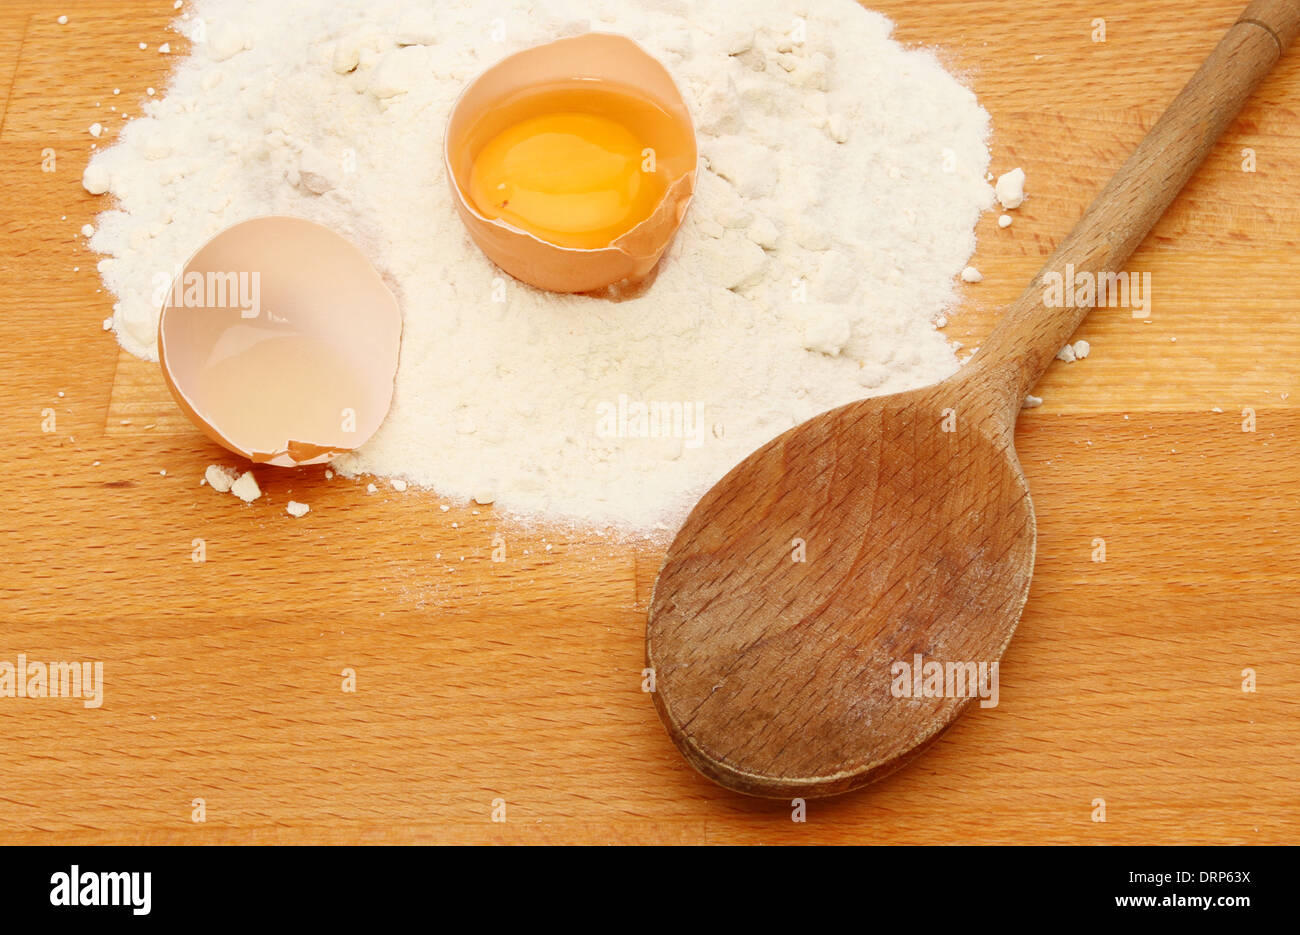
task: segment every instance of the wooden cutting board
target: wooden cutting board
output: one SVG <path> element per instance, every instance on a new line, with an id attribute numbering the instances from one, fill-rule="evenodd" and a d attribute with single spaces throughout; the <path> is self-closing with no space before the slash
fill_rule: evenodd
<path id="1" fill-rule="evenodd" d="M 1300 55 L 1291 55 L 1266 83 L 1129 267 L 1152 275 L 1151 319 L 1101 309 L 1083 327 L 1089 359 L 1053 366 L 1018 425 L 1018 446 L 1039 513 L 1039 560 L 1025 616 L 1001 669 L 999 706 L 972 710 L 917 763 L 860 794 L 809 805 L 802 823 L 789 803 L 742 799 L 696 776 L 675 751 L 642 689 L 644 611 L 663 546 L 629 546 L 560 529 L 519 530 L 494 511 L 409 493 L 324 476 L 324 469 L 260 473 L 265 497 L 248 507 L 197 484 L 207 463 L 230 460 L 179 417 L 154 366 L 123 355 L 99 325 L 112 309 L 77 233 L 103 206 L 79 185 L 97 120 L 111 140 L 151 87 L 165 87 L 171 0 L 90 0 L 67 7 L 11 0 L 0 11 L 0 555 L 0 660 L 101 660 L 106 684 L 100 709 L 66 699 L 0 698 L 0 840 L 7 842 L 1294 842 L 1300 827 L 1300 576 L 1296 569 L 1300 475 L 1300 329 L 1295 296 L 1300 230 Z M 949 67 L 965 74 L 994 118 L 994 169 L 1026 168 L 1030 196 L 1008 231 L 983 218 L 975 263 L 983 272 L 947 332 L 973 347 L 1241 10 L 1241 0 L 1082 2 L 874 0 L 906 43 L 938 44 Z M 302 521 L 284 514 L 290 496 L 313 506 Z M 490 561 L 498 533 L 508 560 Z M 1102 14 L 1106 41 L 1092 41 Z"/>

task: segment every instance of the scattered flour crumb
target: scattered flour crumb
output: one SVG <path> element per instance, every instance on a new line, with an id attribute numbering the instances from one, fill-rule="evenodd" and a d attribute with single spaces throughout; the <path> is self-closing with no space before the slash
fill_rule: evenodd
<path id="1" fill-rule="evenodd" d="M 1036 408 L 1042 405 L 1043 398 L 1032 395 L 1027 395 L 1022 405 L 1024 409 Z"/>
<path id="2" fill-rule="evenodd" d="M 361 51 L 357 43 L 344 41 L 339 43 L 335 46 L 331 64 L 332 69 L 339 75 L 348 74 L 356 70 L 359 64 Z"/>
<path id="3" fill-rule="evenodd" d="M 405 480 L 398 478 L 391 479 L 391 484 L 394 490 L 401 492 L 408 490 L 408 484 Z"/>
<path id="4" fill-rule="evenodd" d="M 1002 214 L 998 219 L 998 226 L 1001 228 L 1006 228 L 1012 225 L 1013 219 L 1010 215 Z"/>
<path id="5" fill-rule="evenodd" d="M 1066 363 L 1071 363 L 1075 361 L 1076 357 L 1073 345 L 1067 343 L 1057 353 L 1056 358 Z"/>
<path id="6" fill-rule="evenodd" d="M 838 357 L 852 336 L 851 324 L 832 308 L 821 304 L 809 306 L 806 311 L 803 332 L 803 345 L 805 349 L 822 353 L 830 357 Z"/>
<path id="7" fill-rule="evenodd" d="M 746 232 L 749 239 L 761 247 L 767 249 L 774 249 L 777 245 L 779 230 L 774 222 L 770 218 L 759 216 L 749 226 Z"/>
<path id="8" fill-rule="evenodd" d="M 204 480 L 215 490 L 222 493 L 230 491 L 232 486 L 238 478 L 238 472 L 232 469 L 213 464 L 208 466 L 205 471 Z"/>
<path id="9" fill-rule="evenodd" d="M 1089 342 L 1081 339 L 1075 342 L 1073 348 L 1074 354 L 1076 359 L 1081 360 L 1087 358 L 1089 355 L 1091 347 Z"/>
<path id="10" fill-rule="evenodd" d="M 230 491 L 246 503 L 250 503 L 257 499 L 261 496 L 261 491 L 251 471 L 241 475 L 230 487 Z"/>
<path id="11" fill-rule="evenodd" d="M 966 266 L 961 273 L 961 278 L 964 282 L 971 283 L 977 283 L 983 280 L 983 275 L 978 269 L 973 266 Z"/>
<path id="12" fill-rule="evenodd" d="M 92 137 L 97 138 L 101 137 L 103 130 L 101 123 L 96 122 L 91 125 L 88 130 L 89 133 Z"/>
<path id="13" fill-rule="evenodd" d="M 250 48 L 252 44 L 234 23 L 229 21 L 224 21 L 210 31 L 208 38 L 208 53 L 212 60 L 219 62 L 225 61 Z"/>
<path id="14" fill-rule="evenodd" d="M 827 121 L 827 131 L 832 140 L 838 143 L 844 143 L 848 141 L 849 128 L 847 119 L 841 114 L 831 114 Z"/>
<path id="15" fill-rule="evenodd" d="M 310 506 L 307 504 L 291 500 L 286 504 L 286 511 L 291 517 L 300 518 L 310 512 Z"/>
<path id="16" fill-rule="evenodd" d="M 83 174 L 83 186 L 91 195 L 102 195 L 108 191 L 111 183 L 110 174 L 104 166 L 98 163 L 91 163 L 86 168 Z"/>
<path id="17" fill-rule="evenodd" d="M 1026 175 L 1022 168 L 1017 167 L 1009 172 L 1005 173 L 998 177 L 995 187 L 995 196 L 1005 209 L 1017 209 L 1024 201 L 1024 186 Z"/>
<path id="18" fill-rule="evenodd" d="M 377 486 L 373 483 L 368 483 L 366 489 L 368 494 L 375 494 L 378 490 Z"/>

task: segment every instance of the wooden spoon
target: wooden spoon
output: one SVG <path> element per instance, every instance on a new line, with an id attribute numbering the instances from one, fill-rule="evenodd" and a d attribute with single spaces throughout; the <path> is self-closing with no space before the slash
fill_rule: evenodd
<path id="1" fill-rule="evenodd" d="M 692 511 L 669 551 L 653 592 L 647 630 L 647 661 L 654 674 L 656 707 L 672 738 L 693 767 L 712 780 L 746 794 L 773 797 L 834 795 L 860 787 L 898 768 L 939 736 L 968 704 L 977 687 L 966 683 L 965 697 L 929 697 L 898 663 L 938 662 L 958 675 L 998 661 L 1012 637 L 1028 594 L 1035 553 L 1035 513 L 1013 443 L 1015 421 L 1023 400 L 1090 309 L 1047 299 L 1048 274 L 1096 276 L 1118 272 L 1300 30 L 1300 0 L 1255 0 L 1226 35 L 975 354 L 954 376 L 932 387 L 845 405 L 797 426 L 756 451 L 712 488 Z"/>

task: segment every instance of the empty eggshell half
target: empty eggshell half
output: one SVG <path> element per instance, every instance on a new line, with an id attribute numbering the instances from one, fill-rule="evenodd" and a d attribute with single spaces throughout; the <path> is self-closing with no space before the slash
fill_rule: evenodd
<path id="1" fill-rule="evenodd" d="M 454 203 L 472 238 L 490 259 L 514 277 L 543 289 L 566 293 L 596 291 L 615 284 L 635 285 L 649 276 L 673 238 L 689 206 L 694 189 L 698 157 L 691 115 L 669 72 L 635 42 L 621 35 L 589 33 L 533 47 L 505 58 L 469 83 L 450 112 L 444 142 L 444 159 Z M 590 249 L 559 246 L 501 220 L 488 218 L 478 211 L 467 194 L 474 160 L 486 139 L 502 129 L 498 124 L 503 104 L 528 90 L 572 82 L 601 82 L 632 89 L 673 122 L 676 135 L 689 142 L 681 150 L 658 160 L 655 171 L 667 173 L 665 193 L 650 216 L 605 247 Z"/>
<path id="2" fill-rule="evenodd" d="M 191 258 L 174 281 L 161 311 L 157 340 L 163 376 L 181 409 L 211 440 L 257 463 L 285 466 L 319 463 L 362 445 L 379 428 L 391 405 L 403 326 L 397 300 L 364 255 L 348 241 L 319 224 L 291 217 L 264 217 L 237 224 L 214 237 Z"/>

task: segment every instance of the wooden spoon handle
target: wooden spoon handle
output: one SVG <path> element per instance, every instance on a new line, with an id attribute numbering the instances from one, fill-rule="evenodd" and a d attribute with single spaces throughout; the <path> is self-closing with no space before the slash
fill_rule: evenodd
<path id="1" fill-rule="evenodd" d="M 1300 0 L 1254 0 L 1098 196 L 972 358 L 970 376 L 1003 399 L 1006 424 L 1012 424 L 1021 403 L 1094 305 L 1110 303 L 1088 299 L 1087 281 L 1099 286 L 1106 274 L 1119 274 L 1131 255 L 1207 155 L 1247 99 L 1300 32 Z M 1105 277 L 1110 296 L 1118 281 Z M 1076 278 L 1077 289 L 1069 288 L 1069 279 Z M 1062 284 L 1059 297 L 1053 285 Z"/>

